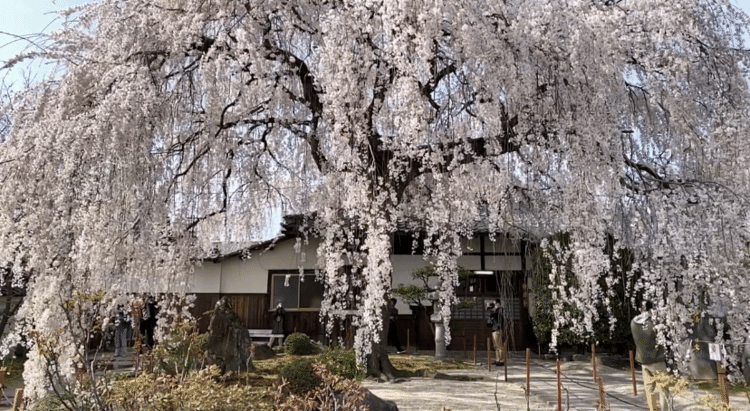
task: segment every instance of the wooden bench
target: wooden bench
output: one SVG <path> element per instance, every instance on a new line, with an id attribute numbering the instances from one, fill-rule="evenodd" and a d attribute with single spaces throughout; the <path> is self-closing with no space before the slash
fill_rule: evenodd
<path id="1" fill-rule="evenodd" d="M 269 339 L 268 346 L 272 348 L 277 338 L 280 346 L 283 342 L 284 334 L 274 334 L 272 329 L 248 329 L 248 333 L 250 338 L 254 341 L 257 339 Z"/>

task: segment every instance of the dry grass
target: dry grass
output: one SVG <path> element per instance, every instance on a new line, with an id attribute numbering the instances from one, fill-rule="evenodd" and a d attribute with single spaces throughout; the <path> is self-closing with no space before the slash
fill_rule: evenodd
<path id="1" fill-rule="evenodd" d="M 258 400 L 258 404 L 261 409 L 273 409 L 273 400 L 270 389 L 277 380 L 281 368 L 301 357 L 280 353 L 270 359 L 253 361 L 255 370 L 237 377 L 238 381 L 244 381 L 251 386 L 254 395 Z M 463 361 L 453 360 L 438 362 L 430 355 L 391 355 L 390 359 L 395 368 L 406 375 L 422 375 L 443 370 L 468 369 L 474 368 L 469 364 Z"/>
<path id="2" fill-rule="evenodd" d="M 423 374 L 444 370 L 473 369 L 472 365 L 461 360 L 435 361 L 433 356 L 425 355 L 399 355 L 395 356 L 391 355 L 390 358 L 392 364 L 397 369 L 411 375 L 425 375 Z"/>

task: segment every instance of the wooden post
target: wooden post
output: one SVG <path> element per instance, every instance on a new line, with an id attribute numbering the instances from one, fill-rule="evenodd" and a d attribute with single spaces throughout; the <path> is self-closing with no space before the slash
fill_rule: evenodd
<path id="1" fill-rule="evenodd" d="M 556 362 L 557 384 L 557 404 L 558 406 L 557 411 L 562 411 L 562 400 L 561 389 L 562 391 L 561 377 L 560 362 L 559 357 Z"/>
<path id="2" fill-rule="evenodd" d="M 722 365 L 720 361 L 717 361 L 717 375 L 719 391 L 723 402 L 729 406 L 729 390 L 728 383 L 726 375 L 726 371 Z"/>
<path id="3" fill-rule="evenodd" d="M 595 384 L 597 381 L 597 367 L 596 362 L 595 345 L 593 342 L 591 345 L 591 356 L 592 374 Z"/>
<path id="4" fill-rule="evenodd" d="M 487 340 L 487 367 L 488 371 L 491 371 L 491 352 L 490 337 L 488 337 Z"/>
<path id="5" fill-rule="evenodd" d="M 477 337 L 475 333 L 474 337 L 473 352 L 473 364 L 476 364 L 477 362 Z"/>
<path id="6" fill-rule="evenodd" d="M 465 361 L 467 358 L 466 339 L 466 337 L 464 333 L 463 338 L 463 360 Z"/>
<path id="7" fill-rule="evenodd" d="M 17 388 L 15 391 L 12 406 L 12 411 L 19 411 L 22 409 L 24 400 L 23 395 L 24 389 L 22 388 Z"/>
<path id="8" fill-rule="evenodd" d="M 598 382 L 598 386 L 599 398 L 598 405 L 597 409 L 606 410 L 610 409 L 609 408 L 606 397 L 606 394 L 604 390 L 603 383 L 603 379 L 599 377 Z"/>
<path id="9" fill-rule="evenodd" d="M 526 351 L 526 396 L 530 395 L 530 356 L 531 352 L 530 348 L 527 348 Z"/>
<path id="10" fill-rule="evenodd" d="M 637 387 L 635 371 L 634 360 L 634 355 L 632 350 L 629 350 L 630 369 L 633 387 L 633 392 L 634 396 L 637 396 Z"/>
<path id="11" fill-rule="evenodd" d="M 504 381 L 506 382 L 508 381 L 507 370 L 509 359 L 507 348 L 507 339 L 503 346 L 503 354 L 504 362 L 503 360 L 504 374 Z"/>
<path id="12" fill-rule="evenodd" d="M 411 329 L 407 328 L 407 338 L 406 353 L 407 355 L 410 354 L 410 330 Z"/>

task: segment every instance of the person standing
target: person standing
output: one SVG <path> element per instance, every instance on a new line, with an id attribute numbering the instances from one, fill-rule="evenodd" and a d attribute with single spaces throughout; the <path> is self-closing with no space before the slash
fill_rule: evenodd
<path id="1" fill-rule="evenodd" d="M 127 352 L 128 332 L 131 326 L 130 316 L 125 307 L 121 304 L 117 306 L 114 324 L 114 334 L 115 356 L 124 356 Z"/>
<path id="2" fill-rule="evenodd" d="M 396 347 L 398 355 L 405 352 L 400 343 L 399 335 L 398 334 L 397 321 L 399 313 L 396 307 L 397 302 L 396 298 L 391 298 L 389 306 L 389 329 L 388 336 L 392 344 Z"/>
<path id="3" fill-rule="evenodd" d="M 279 335 L 285 335 L 284 328 L 284 321 L 286 312 L 281 303 L 279 303 L 276 308 L 273 315 L 272 322 L 272 334 Z M 276 337 L 270 337 L 268 345 L 269 347 L 273 347 Z M 280 346 L 283 342 L 284 337 L 281 337 Z"/>
<path id="4" fill-rule="evenodd" d="M 501 304 L 501 300 L 498 298 L 488 306 L 492 332 L 492 339 L 495 351 L 496 360 L 494 364 L 499 366 L 504 365 L 505 357 L 505 349 L 504 328 L 505 324 Z"/>
<path id="5" fill-rule="evenodd" d="M 154 332 L 157 322 L 157 317 L 159 309 L 153 296 L 149 296 L 144 307 L 143 306 L 142 320 L 140 326 L 141 333 L 145 338 L 146 346 L 150 349 L 155 345 Z"/>

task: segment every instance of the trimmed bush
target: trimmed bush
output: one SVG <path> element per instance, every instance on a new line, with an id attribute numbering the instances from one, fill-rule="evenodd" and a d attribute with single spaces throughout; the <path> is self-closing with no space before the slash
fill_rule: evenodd
<path id="1" fill-rule="evenodd" d="M 284 349 L 287 354 L 296 355 L 310 355 L 316 353 L 316 348 L 309 337 L 303 333 L 296 332 L 289 335 L 284 342 Z"/>
<path id="2" fill-rule="evenodd" d="M 364 377 L 364 370 L 357 366 L 355 350 L 342 347 L 337 347 L 335 348 L 326 348 L 318 356 L 318 361 L 326 366 L 330 372 L 342 378 L 356 380 L 362 380 Z"/>
<path id="3" fill-rule="evenodd" d="M 291 392 L 298 395 L 302 395 L 316 388 L 320 383 L 320 379 L 317 375 L 313 373 L 312 359 L 304 358 L 296 361 L 287 365 L 279 372 L 279 379 L 283 378 L 289 383 L 288 388 Z"/>

